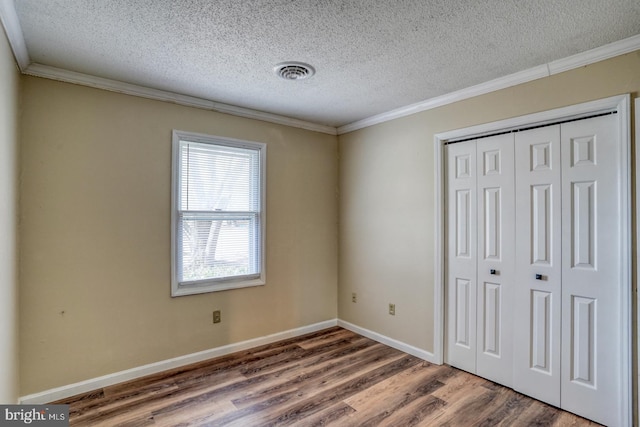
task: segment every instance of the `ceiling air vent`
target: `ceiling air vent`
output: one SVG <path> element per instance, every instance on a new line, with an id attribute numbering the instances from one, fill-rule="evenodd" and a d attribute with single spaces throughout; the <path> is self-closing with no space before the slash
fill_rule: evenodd
<path id="1" fill-rule="evenodd" d="M 299 62 L 287 62 L 278 64 L 274 67 L 274 71 L 276 75 L 283 79 L 288 80 L 301 80 L 309 78 L 315 74 L 315 69 L 311 65 Z"/>

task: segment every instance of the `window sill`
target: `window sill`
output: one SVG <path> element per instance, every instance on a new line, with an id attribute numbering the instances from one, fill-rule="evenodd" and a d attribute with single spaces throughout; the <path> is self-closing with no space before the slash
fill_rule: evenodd
<path id="1" fill-rule="evenodd" d="M 263 278 L 254 278 L 252 279 L 229 280 L 221 281 L 205 281 L 185 284 L 175 283 L 172 286 L 171 296 L 175 297 L 207 293 L 243 288 L 249 287 L 262 286 L 266 284 Z"/>

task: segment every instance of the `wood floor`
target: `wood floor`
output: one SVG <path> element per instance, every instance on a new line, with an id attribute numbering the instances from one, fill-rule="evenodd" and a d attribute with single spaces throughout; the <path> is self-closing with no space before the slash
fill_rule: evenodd
<path id="1" fill-rule="evenodd" d="M 315 333 L 134 380 L 56 402 L 70 404 L 70 425 L 75 426 L 282 426 L 286 425 L 305 426 L 539 426 L 588 426 L 597 424 L 547 405 L 478 377 L 445 365 L 434 365 L 341 328 L 336 327 Z"/>

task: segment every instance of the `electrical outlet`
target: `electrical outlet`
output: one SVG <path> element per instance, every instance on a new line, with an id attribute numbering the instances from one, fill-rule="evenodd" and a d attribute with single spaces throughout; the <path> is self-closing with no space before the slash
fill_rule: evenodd
<path id="1" fill-rule="evenodd" d="M 389 314 L 391 315 L 395 315 L 395 304 L 389 304 Z"/>
<path id="2" fill-rule="evenodd" d="M 357 295 L 354 291 L 354 293 L 352 293 L 352 298 L 351 298 L 353 303 L 356 303 L 357 301 Z"/>
<path id="3" fill-rule="evenodd" d="M 217 311 L 213 311 L 213 323 L 220 323 L 221 321 L 221 311 L 219 310 L 215 310 Z"/>

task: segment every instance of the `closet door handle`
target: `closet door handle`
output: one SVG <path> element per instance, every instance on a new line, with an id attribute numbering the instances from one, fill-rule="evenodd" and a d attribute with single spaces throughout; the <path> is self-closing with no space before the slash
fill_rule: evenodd
<path id="1" fill-rule="evenodd" d="M 543 277 L 542 274 L 536 274 L 535 276 L 536 280 L 542 280 Z"/>
<path id="2" fill-rule="evenodd" d="M 494 269 L 490 269 L 490 274 L 492 275 L 496 275 L 496 270 Z"/>

